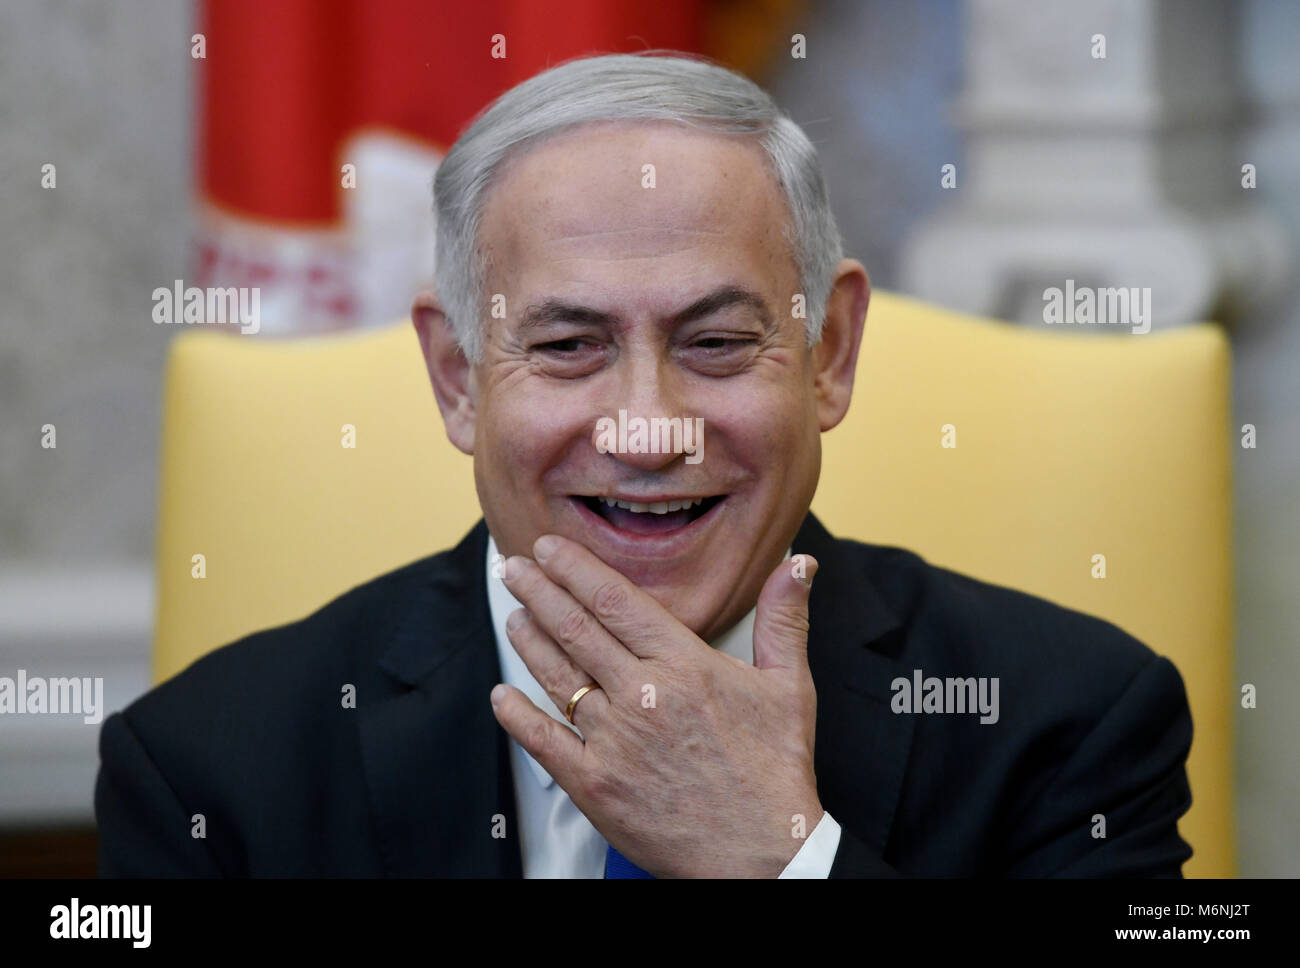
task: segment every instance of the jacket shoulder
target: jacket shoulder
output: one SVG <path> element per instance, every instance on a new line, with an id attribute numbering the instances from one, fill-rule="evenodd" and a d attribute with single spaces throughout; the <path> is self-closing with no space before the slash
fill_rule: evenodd
<path id="1" fill-rule="evenodd" d="M 1034 595 L 931 564 L 911 550 L 846 541 L 841 560 L 869 582 L 899 620 L 888 647 L 896 713 L 911 711 L 909 756 L 886 857 L 912 873 L 1093 876 L 1176 876 L 1190 852 L 1175 823 L 1191 802 L 1184 766 L 1194 732 L 1184 685 L 1175 665 L 1116 624 Z M 952 698 L 976 684 L 980 716 L 964 715 Z M 930 694 L 941 688 L 940 716 L 921 705 L 916 693 Z M 1092 826 L 1100 812 L 1113 827 L 1109 839 L 1095 840 Z"/>
<path id="2" fill-rule="evenodd" d="M 174 677 L 154 687 L 106 722 L 101 742 L 127 724 L 159 767 L 170 773 L 177 786 L 201 787 L 207 774 L 263 768 L 272 772 L 293 769 L 297 757 L 322 755 L 347 737 L 348 711 L 342 702 L 350 685 L 356 697 L 374 696 L 387 687 L 378 661 L 396 626 L 414 608 L 423 584 L 433 581 L 442 554 L 415 561 L 356 586 L 299 620 L 253 633 L 201 657 Z"/>
<path id="3" fill-rule="evenodd" d="M 1186 704 L 1182 679 L 1172 663 L 1115 623 L 1039 596 L 933 564 L 911 550 L 840 539 L 842 548 L 901 621 L 899 660 L 909 669 L 920 668 L 924 675 L 998 677 L 1003 707 L 1012 725 L 1021 718 L 1066 725 L 1066 732 L 1078 736 L 1096 722 L 1137 683 L 1149 683 L 1170 702 Z"/>
<path id="4" fill-rule="evenodd" d="M 1134 636 L 1106 619 L 1058 603 L 1047 598 L 933 564 L 915 552 L 900 547 L 876 545 L 841 539 L 842 544 L 861 566 L 869 580 L 904 623 L 967 631 L 961 638 L 967 644 L 982 641 L 984 649 L 998 652 L 1014 650 L 1020 658 L 1033 662 L 1057 662 L 1086 642 L 1091 662 L 1135 670 L 1155 658 L 1155 653 Z M 1036 644 L 1032 654 L 1021 647 L 1029 641 Z"/>

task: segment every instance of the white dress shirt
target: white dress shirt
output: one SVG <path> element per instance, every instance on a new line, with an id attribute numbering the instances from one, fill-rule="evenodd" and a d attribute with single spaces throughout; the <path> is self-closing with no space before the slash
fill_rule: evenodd
<path id="1" fill-rule="evenodd" d="M 513 782 L 516 791 L 523 872 L 526 878 L 603 878 L 608 843 L 558 783 L 511 737 L 509 741 Z M 522 691 L 541 710 L 578 734 L 530 672 L 506 636 L 506 621 L 510 613 L 521 606 L 499 578 L 501 567 L 492 568 L 499 554 L 494 540 L 489 536 L 485 566 L 491 617 L 504 682 Z M 839 844 L 841 829 L 826 811 L 780 877 L 821 878 L 829 874 Z M 752 637 L 756 610 L 751 611 L 711 646 L 747 663 L 753 662 Z"/>

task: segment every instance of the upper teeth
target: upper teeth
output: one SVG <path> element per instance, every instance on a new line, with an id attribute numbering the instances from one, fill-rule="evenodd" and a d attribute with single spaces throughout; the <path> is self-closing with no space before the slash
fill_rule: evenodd
<path id="1" fill-rule="evenodd" d="M 672 500 L 665 502 L 643 503 L 623 501 L 601 497 L 600 500 L 610 507 L 617 507 L 629 510 L 636 513 L 647 513 L 664 514 L 689 508 L 701 504 L 704 499 L 688 500 Z"/>

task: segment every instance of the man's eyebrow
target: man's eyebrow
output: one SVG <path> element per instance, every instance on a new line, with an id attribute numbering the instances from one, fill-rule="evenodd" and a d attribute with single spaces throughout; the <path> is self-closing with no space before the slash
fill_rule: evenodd
<path id="1" fill-rule="evenodd" d="M 772 327 L 771 309 L 757 292 L 738 286 L 729 285 L 720 287 L 693 302 L 670 317 L 669 321 L 673 327 L 709 316 L 730 306 L 746 306 L 754 310 L 766 330 Z M 618 321 L 618 315 L 556 299 L 548 299 L 526 307 L 520 322 L 520 331 L 554 322 L 566 322 L 591 325 L 610 326 Z"/>
<path id="2" fill-rule="evenodd" d="M 722 286 L 702 297 L 674 315 L 671 320 L 674 326 L 707 317 L 723 309 L 733 306 L 746 306 L 753 309 L 765 329 L 772 329 L 772 319 L 770 310 L 766 303 L 758 293 L 738 286 Z"/>
<path id="3" fill-rule="evenodd" d="M 566 303 L 555 299 L 548 299 L 540 303 L 529 305 L 523 313 L 520 324 L 521 331 L 553 322 L 569 322 L 594 325 L 611 325 L 618 319 L 615 315 L 584 306 Z"/>

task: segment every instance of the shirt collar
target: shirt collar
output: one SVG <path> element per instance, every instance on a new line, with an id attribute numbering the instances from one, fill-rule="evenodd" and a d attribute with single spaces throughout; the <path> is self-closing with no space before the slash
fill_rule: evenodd
<path id="1" fill-rule="evenodd" d="M 494 539 L 489 534 L 486 552 L 487 591 L 495 641 L 504 683 L 520 690 L 540 709 L 579 735 L 579 731 L 565 719 L 562 712 L 537 682 L 510 642 L 505 627 L 508 616 L 522 606 L 506 587 L 501 577 L 504 560 L 500 558 Z M 748 664 L 753 662 L 752 641 L 756 610 L 752 609 L 730 629 L 711 642 L 711 646 Z M 549 788 L 554 781 L 547 771 L 525 751 L 521 750 L 531 770 L 544 788 Z"/>

